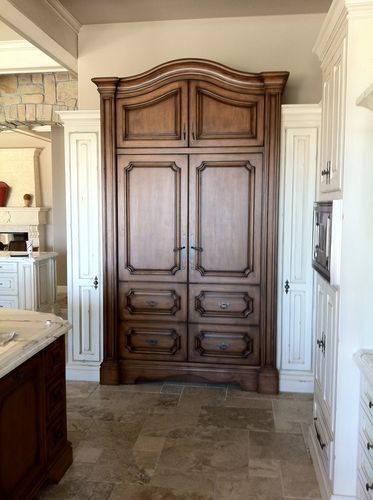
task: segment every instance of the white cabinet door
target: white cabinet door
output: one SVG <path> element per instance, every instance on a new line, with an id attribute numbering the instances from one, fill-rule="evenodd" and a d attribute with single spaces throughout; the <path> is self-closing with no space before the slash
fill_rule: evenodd
<path id="1" fill-rule="evenodd" d="M 315 320 L 316 354 L 315 387 L 315 395 L 321 407 L 326 422 L 331 432 L 334 432 L 335 401 L 336 387 L 337 347 L 337 335 L 338 327 L 337 323 L 338 315 L 338 291 L 332 287 L 316 272 L 315 287 Z"/>
<path id="2" fill-rule="evenodd" d="M 313 349 L 312 332 L 312 289 L 313 273 L 311 265 L 312 257 L 312 231 L 313 203 L 315 195 L 315 185 L 318 127 L 285 126 L 285 133 L 282 146 L 284 151 L 282 187 L 281 194 L 282 248 L 280 249 L 282 265 L 282 287 L 280 291 L 281 309 L 281 316 L 280 323 L 282 339 L 281 354 L 281 370 L 301 371 L 312 375 L 312 353 Z"/>
<path id="3" fill-rule="evenodd" d="M 102 347 L 102 266 L 101 262 L 102 248 L 101 217 L 101 178 L 99 161 L 100 155 L 99 133 L 100 129 L 99 112 L 75 111 L 73 112 L 61 112 L 60 116 L 63 120 L 65 129 L 65 165 L 66 179 L 68 271 L 68 311 L 72 329 L 69 336 L 69 347 L 67 375 L 70 379 L 98 380 Z"/>
<path id="4" fill-rule="evenodd" d="M 344 38 L 335 51 L 328 65 L 323 74 L 322 121 L 322 140 L 321 138 L 322 149 L 320 169 L 320 194 L 323 199 L 338 198 L 342 196 L 344 152 L 344 131 L 346 62 L 346 39 Z"/>

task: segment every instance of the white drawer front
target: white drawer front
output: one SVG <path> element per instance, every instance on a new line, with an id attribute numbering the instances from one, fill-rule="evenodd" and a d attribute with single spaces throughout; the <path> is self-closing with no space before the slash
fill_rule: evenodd
<path id="1" fill-rule="evenodd" d="M 3 272 L 7 273 L 16 273 L 18 269 L 18 265 L 17 262 L 1 262 L 0 265 L 0 277 Z"/>
<path id="2" fill-rule="evenodd" d="M 0 308 L 18 308 L 18 297 L 1 297 L 0 300 Z"/>
<path id="3" fill-rule="evenodd" d="M 357 483 L 357 500 L 369 500 L 368 494 L 366 490 L 366 485 L 367 484 L 363 483 L 363 478 L 359 475 Z"/>
<path id="4" fill-rule="evenodd" d="M 319 445 L 319 454 L 323 461 L 329 480 L 331 481 L 333 477 L 333 463 L 334 443 L 333 436 L 326 422 L 317 399 L 314 399 L 314 417 L 313 428 L 317 441 Z"/>
<path id="5" fill-rule="evenodd" d="M 359 474 L 362 480 L 362 484 L 366 491 L 366 497 L 373 500 L 373 467 L 371 459 L 368 457 L 367 452 L 366 445 L 362 439 L 360 438 L 359 448 L 358 452 Z"/>
<path id="6" fill-rule="evenodd" d="M 360 436 L 361 440 L 364 444 L 364 447 L 368 456 L 373 463 L 373 424 L 371 415 L 367 414 L 366 409 L 363 405 L 360 409 Z"/>
<path id="7" fill-rule="evenodd" d="M 17 274 L 10 274 L 1 273 L 0 276 L 0 295 L 8 294 L 16 295 L 18 292 L 18 281 Z"/>
<path id="8" fill-rule="evenodd" d="M 373 388 L 363 376 L 362 380 L 361 401 L 361 403 L 367 414 L 373 417 Z"/>

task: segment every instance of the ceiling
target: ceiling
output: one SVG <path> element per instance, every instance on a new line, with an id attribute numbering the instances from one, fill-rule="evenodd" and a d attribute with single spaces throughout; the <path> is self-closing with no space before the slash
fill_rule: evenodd
<path id="1" fill-rule="evenodd" d="M 58 0 L 81 24 L 94 24 L 128 22 L 187 19 L 252 16 L 327 13 L 332 0 L 89 0 Z"/>

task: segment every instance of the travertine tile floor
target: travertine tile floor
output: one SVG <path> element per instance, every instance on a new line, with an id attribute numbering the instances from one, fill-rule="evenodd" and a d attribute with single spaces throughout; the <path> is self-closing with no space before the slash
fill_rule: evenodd
<path id="1" fill-rule="evenodd" d="M 291 500 L 319 499 L 320 494 L 305 441 L 308 426 L 312 417 L 312 398 L 307 395 L 284 394 L 272 397 L 240 391 L 237 387 L 160 383 L 123 386 L 101 386 L 95 383 L 69 382 L 68 387 L 68 432 L 74 448 L 74 463 L 58 485 L 48 485 L 39 494 L 39 499 L 152 500 Z"/>

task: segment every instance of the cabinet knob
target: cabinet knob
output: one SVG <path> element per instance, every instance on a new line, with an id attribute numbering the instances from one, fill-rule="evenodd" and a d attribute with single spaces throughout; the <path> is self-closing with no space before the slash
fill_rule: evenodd
<path id="1" fill-rule="evenodd" d="M 220 350 L 224 351 L 228 349 L 229 349 L 230 345 L 226 343 L 222 342 L 224 343 L 219 344 L 218 346 Z"/>
<path id="2" fill-rule="evenodd" d="M 373 405 L 372 401 L 369 401 L 369 405 L 368 405 L 370 409 L 373 407 Z"/>
<path id="3" fill-rule="evenodd" d="M 230 304 L 228 303 L 220 303 L 218 304 L 220 309 L 224 310 L 229 308 L 230 306 Z"/>
<path id="4" fill-rule="evenodd" d="M 158 302 L 153 300 L 148 300 L 150 301 L 146 301 L 146 304 L 150 307 L 156 307 L 158 304 Z"/>
<path id="5" fill-rule="evenodd" d="M 373 445 L 371 443 L 367 442 L 366 446 L 368 450 L 369 450 L 373 448 Z"/>
<path id="6" fill-rule="evenodd" d="M 99 277 L 95 276 L 93 283 L 94 288 L 97 289 L 98 287 L 99 281 L 98 283 L 98 278 Z"/>
<path id="7" fill-rule="evenodd" d="M 368 490 L 373 489 L 373 483 L 369 484 L 370 483 L 366 483 L 365 488 L 366 486 L 366 491 L 370 491 Z"/>
<path id="8" fill-rule="evenodd" d="M 287 279 L 285 282 L 284 290 L 285 288 L 285 293 L 288 294 L 290 287 L 289 281 Z"/>

